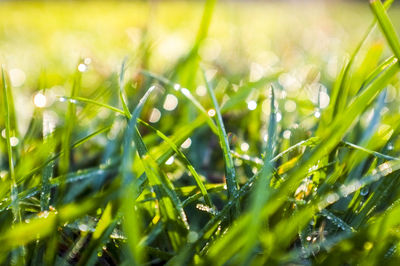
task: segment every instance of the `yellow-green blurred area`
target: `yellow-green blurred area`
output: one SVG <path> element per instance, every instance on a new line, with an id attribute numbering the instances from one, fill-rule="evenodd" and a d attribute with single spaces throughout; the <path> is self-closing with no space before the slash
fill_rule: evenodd
<path id="1" fill-rule="evenodd" d="M 187 2 L 155 1 L 139 2 L 112 1 L 92 2 L 65 2 L 61 1 L 37 2 L 1 2 L 0 7 L 0 63 L 5 66 L 15 91 L 17 106 L 24 106 L 24 113 L 19 110 L 21 123 L 30 119 L 32 107 L 32 96 L 38 89 L 51 88 L 50 92 L 59 96 L 69 94 L 73 74 L 82 62 L 79 70 L 86 72 L 83 77 L 80 95 L 87 96 L 103 84 L 112 73 L 118 72 L 124 57 L 129 59 L 129 79 L 142 69 L 163 75 L 173 68 L 179 59 L 188 53 L 195 42 L 204 6 L 203 1 Z M 217 70 L 220 76 L 238 85 L 242 81 L 254 81 L 274 73 L 280 73 L 278 81 L 289 94 L 289 98 L 297 97 L 297 92 L 307 84 L 311 84 L 310 93 L 315 98 L 321 86 L 330 88 L 346 56 L 352 52 L 373 19 L 367 4 L 356 2 L 311 2 L 307 1 L 277 2 L 235 2 L 223 1 L 216 4 L 207 36 L 198 50 L 202 63 Z M 380 34 L 377 30 L 374 38 L 370 38 L 377 50 L 384 49 L 389 53 Z M 399 28 L 399 9 L 395 5 L 389 13 Z M 309 95 L 302 95 L 298 100 L 310 98 Z M 197 88 L 189 88 L 192 92 Z"/>
<path id="2" fill-rule="evenodd" d="M 0 61 L 9 69 L 17 68 L 25 72 L 28 86 L 34 86 L 36 77 L 43 70 L 63 80 L 66 73 L 72 73 L 80 58 L 92 58 L 93 66 L 98 72 L 106 74 L 115 70 L 126 55 L 132 59 L 141 55 L 144 43 L 149 45 L 149 57 L 148 68 L 156 72 L 161 72 L 167 68 L 181 56 L 188 52 L 195 39 L 203 7 L 203 2 L 180 2 L 160 1 L 138 2 L 51 2 L 2 2 L 0 8 Z M 372 18 L 367 5 L 361 3 L 313 2 L 280 2 L 221 2 L 217 4 L 208 36 L 200 49 L 201 59 L 221 67 L 226 73 L 239 75 L 253 70 L 255 75 L 281 68 L 301 71 L 307 65 L 315 65 L 324 70 L 329 78 L 333 78 L 344 54 L 354 48 L 355 41 L 359 40 Z M 396 22 L 399 12 L 394 7 L 391 12 Z"/>

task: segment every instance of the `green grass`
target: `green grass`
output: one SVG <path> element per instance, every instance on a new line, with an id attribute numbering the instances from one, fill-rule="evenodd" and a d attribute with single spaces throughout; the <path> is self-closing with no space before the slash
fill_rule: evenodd
<path id="1" fill-rule="evenodd" d="M 400 41 L 398 35 L 397 6 L 388 1 L 373 0 L 368 4 L 340 4 L 360 8 L 363 13 L 358 28 L 348 29 L 353 38 L 336 50 L 312 49 L 319 42 L 328 42 L 346 36 L 318 36 L 322 31 L 307 29 L 314 22 L 301 24 L 283 11 L 291 13 L 298 7 L 300 15 L 308 14 L 307 7 L 314 7 L 317 18 L 326 18 L 326 29 L 342 20 L 341 15 L 333 15 L 315 2 L 304 4 L 307 8 L 282 4 L 232 4 L 210 0 L 203 3 L 142 4 L 119 2 L 120 19 L 106 11 L 111 6 L 105 2 L 76 4 L 70 3 L 1 3 L 11 14 L 0 32 L 6 44 L 0 42 L 5 54 L 1 80 L 0 153 L 0 264 L 25 265 L 205 265 L 396 265 L 400 260 L 399 244 L 400 208 L 400 138 L 399 79 Z M 27 77 L 24 84 L 18 84 L 15 64 L 24 57 L 17 50 L 41 51 L 25 44 L 11 45 L 18 40 L 35 40 L 35 34 L 29 35 L 20 25 L 35 25 L 46 34 L 41 21 L 33 18 L 42 6 L 44 16 L 57 18 L 42 42 L 50 50 L 40 54 L 50 61 L 41 71 L 33 69 L 30 57 L 24 69 Z M 99 43 L 92 55 L 80 54 L 72 64 L 67 52 L 58 56 L 51 52 L 58 28 L 64 37 L 80 29 L 93 38 L 85 44 Z M 174 57 L 160 60 L 164 43 L 158 44 L 156 35 L 185 29 L 186 46 Z M 276 28 L 260 24 L 256 17 L 263 13 L 263 8 L 269 8 L 287 21 Z M 97 34 L 98 12 L 113 18 L 104 30 L 112 32 L 114 42 L 101 41 Z M 140 15 L 128 23 L 132 6 L 140 13 L 160 8 L 159 16 L 147 21 Z M 80 28 L 59 15 L 63 7 L 85 24 Z M 130 47 L 117 32 L 126 27 L 136 47 Z M 170 11 L 181 17 L 196 16 L 184 25 L 166 15 Z M 77 6 L 86 10 L 96 23 L 72 11 Z M 334 56 L 340 69 L 333 71 L 328 66 Z M 29 92 L 35 105 L 30 113 L 26 96 Z M 254 37 L 246 31 L 246 25 L 261 33 Z M 140 25 L 141 29 L 135 36 L 130 23 Z M 276 37 L 269 44 L 262 31 Z M 215 58 L 209 55 L 219 46 L 223 48 Z M 342 55 L 351 46 L 353 50 L 350 57 Z M 15 8 L 25 4 L 26 11 L 16 12 Z M 101 63 L 102 52 L 108 59 Z M 238 31 L 231 37 L 229 30 Z M 266 61 L 259 59 L 268 54 Z"/>

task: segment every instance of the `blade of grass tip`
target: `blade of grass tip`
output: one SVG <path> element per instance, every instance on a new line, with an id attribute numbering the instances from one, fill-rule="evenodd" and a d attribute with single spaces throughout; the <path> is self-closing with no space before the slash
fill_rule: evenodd
<path id="1" fill-rule="evenodd" d="M 236 178 L 236 173 L 232 157 L 230 150 L 229 143 L 225 129 L 220 109 L 216 97 L 212 88 L 205 74 L 203 69 L 203 75 L 208 92 L 212 100 L 216 115 L 216 124 L 217 122 L 219 140 L 223 153 L 225 165 L 225 171 L 226 179 L 228 194 L 228 200 L 231 201 L 237 196 L 238 190 L 238 186 Z M 237 203 L 231 214 L 233 220 L 235 218 L 239 215 L 239 203 Z"/>
<path id="2" fill-rule="evenodd" d="M 2 67 L 2 81 L 3 97 L 4 105 L 3 107 L 5 124 L 6 136 L 6 141 L 8 158 L 9 170 L 9 177 L 11 181 L 11 196 L 13 216 L 13 222 L 16 223 L 21 221 L 21 216 L 19 208 L 18 197 L 17 199 L 18 194 L 16 182 L 14 165 L 13 154 L 13 149 L 11 143 L 11 128 L 9 105 L 9 100 L 11 96 L 9 89 L 6 82 L 5 73 L 4 69 Z"/>
<path id="3" fill-rule="evenodd" d="M 6 135 L 6 142 L 8 158 L 9 170 L 9 177 L 11 181 L 10 193 L 11 197 L 11 207 L 13 215 L 12 228 L 14 228 L 14 225 L 21 222 L 22 218 L 21 215 L 21 211 L 19 207 L 18 193 L 15 175 L 13 156 L 13 149 L 11 143 L 11 127 L 10 106 L 9 102 L 12 97 L 12 94 L 7 85 L 4 68 L 1 66 L 2 84 L 4 108 L 4 115 Z M 16 265 L 21 263 L 23 264 L 25 263 L 24 259 L 25 251 L 23 245 L 22 245 L 12 252 L 12 256 L 11 260 L 12 264 Z"/>
<path id="4" fill-rule="evenodd" d="M 136 145 L 132 145 L 136 128 L 137 120 L 140 115 L 144 105 L 150 95 L 154 90 L 156 86 L 151 86 L 140 100 L 133 112 L 128 122 L 127 128 L 124 135 L 122 160 L 120 166 L 119 171 L 122 178 L 122 182 L 121 201 L 122 205 L 121 209 L 124 217 L 123 222 L 124 230 L 129 239 L 128 244 L 130 252 L 130 261 L 135 265 L 140 265 L 145 255 L 143 253 L 143 249 L 139 244 L 141 237 L 141 226 L 140 219 L 141 215 L 138 206 L 136 206 L 136 199 L 138 196 L 138 181 L 134 177 L 132 167 L 135 151 L 136 153 Z"/>
<path id="5" fill-rule="evenodd" d="M 384 6 L 380 0 L 370 0 L 370 5 L 383 33 L 391 48 L 396 57 L 400 60 L 400 44 L 399 37 L 389 17 L 388 16 Z"/>
<path id="6" fill-rule="evenodd" d="M 128 58 L 125 58 L 122 63 L 119 77 L 119 94 L 122 106 L 123 106 L 124 114 L 125 112 L 126 117 L 131 118 L 131 115 L 127 104 L 126 97 L 124 90 L 124 83 L 125 67 L 127 59 Z"/>
<path id="7" fill-rule="evenodd" d="M 140 100 L 138 104 L 134 110 L 130 119 L 129 120 L 127 128 L 124 135 L 123 146 L 123 151 L 120 172 L 123 178 L 123 184 L 128 184 L 132 181 L 133 175 L 131 168 L 132 165 L 134 152 L 136 151 L 136 146 L 132 146 L 134 135 L 136 128 L 137 120 L 139 117 L 143 108 L 144 104 L 147 100 L 151 93 L 155 90 L 156 86 L 151 86 Z"/>
<path id="8" fill-rule="evenodd" d="M 206 203 L 209 207 L 213 208 L 213 206 L 212 202 L 202 181 L 201 178 L 194 168 L 193 166 L 180 149 L 176 146 L 174 142 L 172 141 L 165 135 L 160 131 L 150 125 L 144 121 L 139 119 L 139 122 L 156 132 L 157 135 L 170 145 L 170 146 L 175 152 L 182 160 L 185 165 L 193 176 L 203 196 Z"/>

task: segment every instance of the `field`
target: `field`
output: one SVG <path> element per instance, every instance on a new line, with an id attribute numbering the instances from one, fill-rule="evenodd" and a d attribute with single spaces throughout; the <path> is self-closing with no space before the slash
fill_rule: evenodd
<path id="1" fill-rule="evenodd" d="M 400 137 L 400 64 L 400 8 L 392 1 L 381 2 L 307 1 L 206 1 L 88 1 L 0 2 L 0 44 L 1 84 L 0 107 L 0 265 L 279 265 L 398 265 L 400 261 Z"/>

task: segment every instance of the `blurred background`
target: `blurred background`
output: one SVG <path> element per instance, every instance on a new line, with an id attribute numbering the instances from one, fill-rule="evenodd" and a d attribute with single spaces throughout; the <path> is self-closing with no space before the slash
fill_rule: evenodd
<path id="1" fill-rule="evenodd" d="M 33 98 L 39 89 L 47 89 L 47 107 L 54 102 L 55 96 L 68 95 L 71 87 L 73 73 L 77 71 L 83 72 L 81 96 L 88 97 L 100 88 L 113 88 L 116 80 L 111 77 L 118 72 L 125 57 L 129 59 L 127 78 L 138 82 L 137 74 L 144 69 L 160 75 L 167 76 L 183 56 L 187 55 L 195 42 L 204 6 L 203 1 L 25 1 L 1 1 L 0 6 L 0 61 L 8 71 L 14 91 L 21 132 L 26 130 L 34 108 Z M 314 113 L 318 100 L 322 109 L 329 103 L 328 91 L 347 55 L 352 52 L 373 19 L 367 1 L 220 1 L 216 5 L 208 33 L 200 45 L 198 52 L 201 62 L 207 65 L 208 74 L 218 73 L 220 78 L 218 85 L 222 91 L 230 84 L 233 89 L 244 82 L 256 82 L 262 78 L 275 75 L 281 89 L 277 93 L 282 100 L 280 109 L 286 114 L 281 126 L 288 127 L 298 122 L 298 116 L 305 117 Z M 162 100 L 173 103 L 160 105 L 156 111 L 144 110 L 151 123 L 157 123 L 165 112 L 173 116 L 164 119 L 165 131 L 174 116 L 173 112 L 179 99 L 163 96 Z M 377 32 L 376 37 L 371 39 L 379 58 L 383 58 L 390 53 Z M 263 98 L 255 91 L 247 98 L 248 111 L 256 108 L 253 103 L 262 104 Z M 396 5 L 389 11 L 394 24 L 400 27 L 400 9 Z M 204 86 L 188 87 L 200 100 L 206 95 Z M 313 125 L 312 120 L 307 127 L 307 121 L 302 125 L 306 130 Z M 264 113 L 268 113 L 268 106 L 265 100 Z M 232 129 L 241 125 L 232 125 Z"/>

